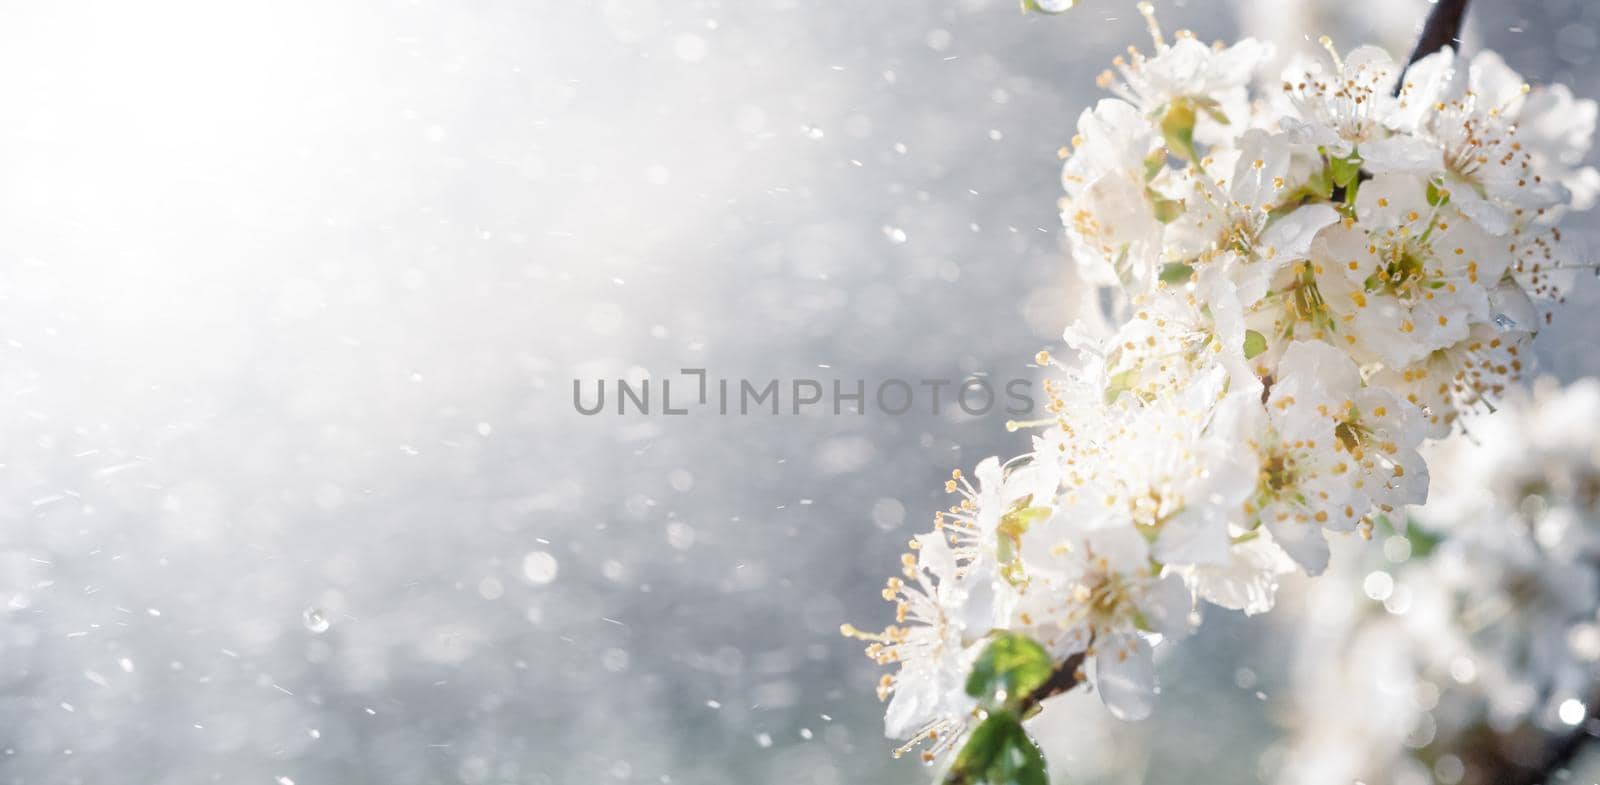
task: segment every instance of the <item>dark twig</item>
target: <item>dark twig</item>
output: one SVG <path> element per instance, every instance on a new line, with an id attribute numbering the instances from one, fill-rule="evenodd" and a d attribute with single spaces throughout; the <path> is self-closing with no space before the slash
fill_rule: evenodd
<path id="1" fill-rule="evenodd" d="M 1558 782 L 1576 759 L 1581 751 L 1585 749 L 1591 738 L 1585 730 L 1577 730 L 1565 739 L 1552 751 L 1551 756 L 1538 770 L 1525 770 L 1523 776 L 1504 781 L 1505 785 L 1547 785 Z"/>
<path id="2" fill-rule="evenodd" d="M 1469 0 L 1437 0 L 1426 20 L 1418 41 L 1407 62 L 1408 67 L 1424 57 L 1437 52 L 1446 47 L 1459 50 L 1460 37 Z M 1397 96 L 1404 78 L 1402 73 L 1402 79 L 1396 81 L 1394 91 Z"/>
<path id="3" fill-rule="evenodd" d="M 1558 741 L 1548 749 L 1538 768 L 1522 768 L 1514 774 L 1497 773 L 1496 785 L 1549 785 L 1564 779 L 1563 772 L 1568 770 L 1593 739 L 1587 729 L 1587 724 L 1593 716 L 1592 712 L 1580 727 Z"/>
<path id="4" fill-rule="evenodd" d="M 1021 707 L 1021 713 L 1025 717 L 1031 714 L 1044 700 L 1069 691 L 1085 681 L 1082 668 L 1087 652 L 1080 652 L 1070 656 L 1057 667 L 1048 680 L 1026 697 Z"/>

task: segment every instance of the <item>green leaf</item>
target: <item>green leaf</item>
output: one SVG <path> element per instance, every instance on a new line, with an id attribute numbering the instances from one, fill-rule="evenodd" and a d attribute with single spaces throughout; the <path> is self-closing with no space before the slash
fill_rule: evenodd
<path id="1" fill-rule="evenodd" d="M 1076 2 L 1057 2 L 1050 4 L 1055 7 L 1048 7 L 1042 6 L 1035 0 L 1021 0 L 1021 9 L 1024 13 L 1035 12 L 1047 14 L 1051 15 L 1063 13 L 1074 6 Z"/>
<path id="2" fill-rule="evenodd" d="M 1428 185 L 1427 194 L 1427 200 L 1430 205 L 1436 207 L 1442 207 L 1448 204 L 1450 200 L 1450 195 L 1448 190 L 1442 187 L 1440 182 L 1434 181 L 1430 181 Z"/>
<path id="3" fill-rule="evenodd" d="M 1162 268 L 1159 274 L 1160 281 L 1164 283 L 1175 284 L 1187 282 L 1194 275 L 1194 267 L 1184 263 L 1167 263 Z"/>
<path id="4" fill-rule="evenodd" d="M 1042 753 L 1013 713 L 998 712 L 988 716 L 972 733 L 958 755 L 945 779 L 946 785 L 1048 785 L 1047 771 Z"/>
<path id="5" fill-rule="evenodd" d="M 1162 224 L 1169 224 L 1183 214 L 1183 205 L 1180 201 L 1159 197 L 1152 190 L 1149 195 L 1153 209 L 1154 217 Z"/>
<path id="6" fill-rule="evenodd" d="M 1152 180 L 1166 167 L 1167 159 L 1167 152 L 1163 149 L 1159 149 L 1146 157 L 1144 175 L 1146 181 Z"/>
<path id="7" fill-rule="evenodd" d="M 1179 99 L 1170 103 L 1163 114 L 1159 125 L 1168 149 L 1174 154 L 1191 162 L 1198 162 L 1198 154 L 1194 146 L 1193 134 L 1197 117 L 1194 105 L 1190 101 Z"/>
<path id="8" fill-rule="evenodd" d="M 1223 111 L 1219 102 L 1214 99 L 1203 99 L 1198 102 L 1199 109 L 1213 120 L 1220 124 L 1226 125 L 1231 124 L 1229 119 Z"/>
<path id="9" fill-rule="evenodd" d="M 1358 153 L 1353 151 L 1350 156 L 1343 158 L 1331 158 L 1329 163 L 1334 184 L 1339 187 L 1348 187 L 1359 178 L 1361 167 L 1364 162 L 1360 157 Z"/>
<path id="10" fill-rule="evenodd" d="M 1114 403 L 1121 394 L 1131 389 L 1136 380 L 1137 370 L 1131 368 L 1112 375 L 1108 380 L 1104 401 L 1108 404 Z"/>
<path id="11" fill-rule="evenodd" d="M 1326 200 L 1331 198 L 1334 185 L 1332 181 L 1332 173 L 1325 167 L 1314 175 L 1310 182 L 1305 186 L 1308 196 L 1315 199 Z"/>
<path id="12" fill-rule="evenodd" d="M 1379 515 L 1376 520 L 1381 527 L 1392 534 L 1405 537 L 1410 545 L 1410 558 L 1425 558 L 1445 539 L 1443 535 L 1433 533 L 1426 530 L 1414 521 L 1409 522 L 1404 532 L 1400 532 L 1387 515 Z"/>
<path id="13" fill-rule="evenodd" d="M 997 534 L 1002 537 L 1006 537 L 1017 540 L 1028 530 L 1032 523 L 1048 518 L 1052 512 L 1051 508 L 1031 506 L 1031 494 L 1016 502 L 1010 510 L 1003 514 L 997 529 Z"/>
<path id="14" fill-rule="evenodd" d="M 1051 508 L 1030 506 L 1032 499 L 1031 493 L 1020 500 L 1002 516 L 996 531 L 997 541 L 997 558 L 1000 563 L 1002 577 L 1016 586 L 1025 582 L 1026 574 L 1017 556 L 1021 549 L 1021 538 L 1034 523 L 1048 518 L 1052 513 Z"/>
<path id="15" fill-rule="evenodd" d="M 1406 536 L 1411 545 L 1411 554 L 1413 558 L 1425 558 L 1443 541 L 1443 537 L 1429 532 L 1419 525 L 1412 524 L 1407 527 Z"/>
<path id="16" fill-rule="evenodd" d="M 1044 758 L 1036 743 L 1030 738 L 1021 724 L 1013 719 L 1007 726 L 1007 732 L 996 755 L 991 760 L 983 781 L 988 785 L 1048 785 L 1048 778 Z"/>
<path id="17" fill-rule="evenodd" d="M 975 783 L 980 781 L 990 764 L 997 756 L 1009 733 L 1007 720 L 1014 723 L 1016 719 L 1007 713 L 1001 712 L 989 716 L 974 729 L 957 756 L 946 779 L 946 783 Z"/>
<path id="18" fill-rule="evenodd" d="M 1252 359 L 1268 349 L 1267 342 L 1264 336 L 1256 330 L 1247 330 L 1245 334 L 1244 346 L 1243 348 L 1246 359 Z"/>
<path id="19" fill-rule="evenodd" d="M 966 683 L 967 694 L 978 699 L 990 708 L 1015 707 L 1027 696 L 1048 681 L 1053 672 L 1053 664 L 1046 650 L 1036 642 L 1026 636 L 1014 633 L 1006 633 L 994 639 L 979 656 Z"/>

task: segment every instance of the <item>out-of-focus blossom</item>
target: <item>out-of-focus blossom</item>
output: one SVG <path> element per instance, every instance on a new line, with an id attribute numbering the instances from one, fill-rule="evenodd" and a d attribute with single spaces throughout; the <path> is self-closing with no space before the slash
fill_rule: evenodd
<path id="1" fill-rule="evenodd" d="M 1429 452 L 1438 483 L 1429 505 L 1412 510 L 1409 530 L 1389 534 L 1381 557 L 1369 550 L 1344 552 L 1329 576 L 1315 586 L 1304 613 L 1297 660 L 1293 734 L 1284 751 L 1283 783 L 1400 782 L 1427 772 L 1428 763 L 1449 755 L 1462 763 L 1462 782 L 1504 782 L 1509 771 L 1534 767 L 1585 721 L 1600 692 L 1600 434 L 1600 383 L 1590 378 L 1564 390 L 1543 379 L 1533 394 L 1509 394 L 1497 416 L 1476 421 L 1472 438 L 1438 443 Z"/>

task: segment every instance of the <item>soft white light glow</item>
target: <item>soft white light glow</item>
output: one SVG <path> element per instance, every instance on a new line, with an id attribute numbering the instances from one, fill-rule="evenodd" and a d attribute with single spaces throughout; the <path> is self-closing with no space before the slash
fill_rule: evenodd
<path id="1" fill-rule="evenodd" d="M 1585 704 L 1577 699 L 1567 699 L 1561 703 L 1558 709 L 1558 716 L 1563 723 L 1575 726 L 1581 723 L 1585 717 L 1587 712 Z"/>

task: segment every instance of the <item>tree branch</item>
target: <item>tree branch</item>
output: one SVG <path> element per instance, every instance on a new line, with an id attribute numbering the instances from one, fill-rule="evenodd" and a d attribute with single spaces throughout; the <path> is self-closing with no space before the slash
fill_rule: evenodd
<path id="1" fill-rule="evenodd" d="M 1024 699 L 1020 713 L 1026 718 L 1046 699 L 1071 690 L 1083 682 L 1082 667 L 1087 655 L 1086 651 L 1071 655 L 1057 667 L 1048 680 Z"/>
<path id="2" fill-rule="evenodd" d="M 1509 776 L 1499 772 L 1500 779 L 1495 780 L 1496 785 L 1545 785 L 1562 780 L 1561 773 L 1568 770 L 1593 737 L 1588 733 L 1586 727 L 1581 726 L 1558 742 L 1550 749 L 1541 764 L 1536 768 L 1523 768 Z"/>
<path id="3" fill-rule="evenodd" d="M 1446 47 L 1459 50 L 1461 32 L 1469 0 L 1437 0 L 1427 18 L 1418 41 L 1407 62 L 1408 67 L 1424 57 L 1437 52 Z M 1394 90 L 1397 96 L 1404 77 L 1403 71 L 1402 78 L 1397 80 Z"/>

